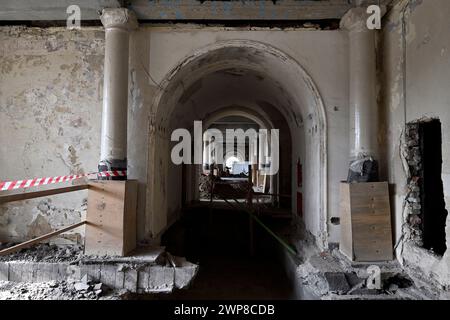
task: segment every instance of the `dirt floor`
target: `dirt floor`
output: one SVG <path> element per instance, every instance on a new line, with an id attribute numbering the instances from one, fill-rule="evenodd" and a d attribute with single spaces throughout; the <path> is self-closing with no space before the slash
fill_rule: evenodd
<path id="1" fill-rule="evenodd" d="M 257 225 L 254 225 L 254 253 L 250 256 L 249 233 L 249 218 L 246 213 L 220 209 L 212 211 L 199 209 L 186 212 L 184 217 L 169 230 L 163 238 L 163 243 L 168 251 L 180 256 L 185 256 L 188 260 L 200 264 L 199 273 L 188 290 L 179 290 L 171 294 L 156 296 L 157 299 L 279 299 L 290 299 L 292 290 L 291 284 L 286 275 L 282 263 L 279 258 L 279 244 Z M 273 222 L 267 221 L 267 223 L 276 227 Z"/>
<path id="2" fill-rule="evenodd" d="M 186 290 L 179 290 L 171 294 L 158 296 L 157 299 L 179 299 L 194 300 L 199 299 L 206 300 L 243 299 L 276 300 L 289 299 L 291 290 L 290 285 L 281 267 L 275 262 L 269 262 L 263 259 L 255 259 L 243 257 L 239 258 L 233 257 L 205 257 L 202 261 L 199 273 L 190 288 Z"/>

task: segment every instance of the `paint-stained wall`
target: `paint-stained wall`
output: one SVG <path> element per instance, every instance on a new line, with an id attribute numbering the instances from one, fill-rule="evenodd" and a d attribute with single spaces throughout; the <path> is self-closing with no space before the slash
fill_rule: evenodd
<path id="1" fill-rule="evenodd" d="M 380 43 L 380 71 L 381 99 L 383 110 L 384 125 L 382 132 L 385 160 L 383 173 L 392 185 L 392 205 L 394 212 L 396 239 L 399 243 L 397 254 L 404 264 L 420 271 L 430 278 L 438 281 L 443 285 L 450 285 L 450 254 L 447 250 L 445 257 L 438 257 L 401 239 L 405 219 L 404 208 L 406 193 L 406 175 L 400 154 L 402 142 L 401 138 L 405 123 L 419 120 L 423 118 L 438 118 L 442 121 L 443 147 L 443 172 L 442 177 L 447 210 L 450 210 L 450 92 L 449 88 L 450 78 L 450 2 L 446 0 L 406 0 L 400 2 L 385 18 L 383 31 Z M 447 239 L 447 246 L 450 247 L 450 217 L 446 225 Z"/>
<path id="2" fill-rule="evenodd" d="M 48 28 L 0 27 L 0 180 L 18 179 L 84 173 L 96 171 L 99 153 L 103 76 L 104 46 L 104 33 L 102 28 L 85 28 L 81 31 L 70 31 L 63 28 Z M 76 193 L 13 203 L 0 207 L 0 242 L 9 241 L 21 241 L 44 233 L 56 228 L 79 221 L 85 213 L 87 192 Z M 65 237 L 79 242 L 82 228 Z"/>

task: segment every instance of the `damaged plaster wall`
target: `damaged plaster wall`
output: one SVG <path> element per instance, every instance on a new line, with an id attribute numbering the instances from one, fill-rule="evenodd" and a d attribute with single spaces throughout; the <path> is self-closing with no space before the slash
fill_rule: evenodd
<path id="1" fill-rule="evenodd" d="M 148 35 L 144 30 L 138 29 L 130 34 L 130 64 L 129 85 L 127 150 L 128 156 L 127 162 L 128 170 L 128 179 L 134 179 L 138 180 L 137 228 L 137 237 L 139 241 L 149 237 L 151 234 L 150 226 L 146 223 L 147 179 L 148 153 L 149 133 L 152 127 L 151 123 L 150 108 L 151 101 L 156 88 L 148 85 L 151 80 L 148 63 L 148 58 L 150 50 L 150 43 L 147 39 Z"/>
<path id="2" fill-rule="evenodd" d="M 80 31 L 70 31 L 63 28 L 39 28 L 1 27 L 0 114 L 2 123 L 1 132 L 0 179 L 6 180 L 90 172 L 96 170 L 99 158 L 104 50 L 104 33 L 102 27 L 84 28 Z M 154 198 L 153 190 L 157 188 L 162 192 L 169 192 L 163 176 L 168 162 L 168 154 L 159 154 L 165 142 L 168 145 L 166 128 L 156 121 L 154 99 L 164 77 L 182 61 L 200 49 L 220 41 L 237 40 L 259 42 L 277 48 L 299 63 L 312 78 L 324 103 L 327 124 L 328 164 L 327 202 L 326 206 L 329 242 L 339 242 L 339 227 L 329 223 L 330 217 L 339 216 L 339 181 L 346 178 L 348 158 L 348 40 L 344 32 L 300 29 L 231 28 L 176 25 L 171 27 L 143 26 L 131 34 L 130 53 L 128 145 L 128 173 L 130 178 L 139 180 L 138 220 L 138 239 L 158 235 L 165 227 L 164 215 L 168 209 L 161 196 Z M 0 241 L 20 241 L 79 220 L 85 213 L 86 192 L 46 198 L 3 206 L 0 210 Z M 297 143 L 293 149 L 294 154 L 293 171 L 299 154 L 304 147 Z M 162 147 L 149 151 L 149 145 L 156 144 Z M 314 225 L 321 217 L 309 217 Z M 305 115 L 304 122 L 313 121 Z M 147 181 L 154 182 L 147 187 Z"/>
<path id="3" fill-rule="evenodd" d="M 104 51 L 104 33 L 102 28 L 84 28 L 80 31 L 54 28 L 0 27 L 0 34 L 0 174 L 0 180 L 8 181 L 17 179 L 86 173 L 96 171 L 99 157 Z M 78 222 L 85 215 L 87 193 L 83 191 L 69 194 L 11 203 L 0 207 L 0 242 L 21 241 L 31 238 L 72 223 Z M 70 242 L 81 241 L 82 227 L 64 236 Z"/>
<path id="4" fill-rule="evenodd" d="M 383 138 L 385 161 L 383 168 L 384 175 L 392 185 L 392 204 L 395 222 L 395 237 L 397 244 L 397 256 L 404 265 L 418 272 L 443 287 L 450 285 L 450 254 L 448 250 L 442 258 L 414 244 L 413 239 L 409 239 L 406 231 L 409 206 L 406 200 L 408 192 L 407 186 L 408 170 L 404 155 L 404 130 L 406 124 L 426 118 L 439 118 L 442 123 L 443 181 L 446 206 L 450 209 L 450 95 L 448 88 L 450 80 L 450 39 L 448 31 L 450 27 L 450 2 L 446 0 L 425 1 L 421 0 L 400 1 L 386 16 L 381 39 L 381 68 L 380 79 L 384 121 Z M 450 219 L 448 217 L 446 227 L 447 247 L 450 243 Z"/>

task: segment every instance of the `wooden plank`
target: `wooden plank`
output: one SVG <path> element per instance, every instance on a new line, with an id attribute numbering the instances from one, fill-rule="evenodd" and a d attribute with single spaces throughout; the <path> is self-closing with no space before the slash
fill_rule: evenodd
<path id="1" fill-rule="evenodd" d="M 136 248 L 137 238 L 137 219 L 136 215 L 137 209 L 137 199 L 138 185 L 137 181 L 132 180 L 128 180 L 126 184 L 125 195 L 125 202 L 124 223 L 124 246 L 124 255 L 128 254 Z"/>
<path id="2" fill-rule="evenodd" d="M 391 221 L 389 199 L 388 184 L 385 182 L 351 184 L 351 192 L 352 228 L 354 235 L 353 239 L 354 245 L 354 253 L 356 261 L 376 261 L 391 260 L 393 256 L 391 228 Z"/>
<path id="3" fill-rule="evenodd" d="M 128 180 L 126 181 L 98 181 L 90 183 L 88 197 L 87 220 L 89 223 L 86 228 L 85 241 L 85 253 L 89 255 L 100 255 L 123 256 L 135 249 L 136 243 L 136 215 L 137 193 L 137 181 Z"/>
<path id="4" fill-rule="evenodd" d="M 4 195 L 0 195 L 0 204 L 9 202 L 18 201 L 36 198 L 59 194 L 84 190 L 89 188 L 89 184 L 84 184 L 82 185 L 77 185 L 60 188 L 44 190 L 31 192 L 25 192 L 9 194 Z"/>
<path id="5" fill-rule="evenodd" d="M 392 260 L 393 256 L 391 224 L 391 219 L 388 184 L 385 182 L 378 182 L 374 183 L 367 183 L 341 184 L 341 247 L 341 251 L 350 258 L 356 261 L 381 261 Z"/>
<path id="6" fill-rule="evenodd" d="M 88 193 L 87 221 L 91 224 L 86 227 L 85 242 L 85 253 L 89 255 L 106 255 L 121 256 L 123 253 L 123 218 L 125 194 L 125 181 L 98 181 L 92 183 Z"/>
<path id="7" fill-rule="evenodd" d="M 340 251 L 352 261 L 354 257 L 353 252 L 353 243 L 351 218 L 350 197 L 350 186 L 346 183 L 342 183 L 340 186 L 340 218 L 341 226 Z"/>
<path id="8" fill-rule="evenodd" d="M 59 230 L 49 233 L 28 241 L 22 243 L 8 248 L 0 251 L 0 256 L 9 254 L 20 250 L 31 246 L 40 242 L 48 239 L 60 234 L 71 230 L 81 226 L 87 223 L 86 221 L 82 221 L 82 222 L 77 223 L 63 228 Z"/>

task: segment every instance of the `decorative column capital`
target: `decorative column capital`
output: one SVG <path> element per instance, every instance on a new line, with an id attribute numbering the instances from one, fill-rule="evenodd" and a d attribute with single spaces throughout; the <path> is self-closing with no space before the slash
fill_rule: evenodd
<path id="1" fill-rule="evenodd" d="M 340 24 L 340 28 L 344 30 L 351 31 L 361 32 L 365 31 L 369 31 L 366 24 L 367 23 L 368 15 L 366 11 L 366 8 L 362 7 L 357 7 L 349 10 L 342 18 Z"/>
<path id="2" fill-rule="evenodd" d="M 136 16 L 134 12 L 129 10 L 125 8 L 106 8 L 102 10 L 102 14 L 100 18 L 103 25 L 105 29 L 114 28 L 119 28 L 127 30 L 132 30 L 138 28 L 138 24 Z"/>
<path id="3" fill-rule="evenodd" d="M 363 32 L 374 31 L 367 28 L 367 21 L 371 14 L 367 13 L 368 6 L 359 6 L 361 7 L 356 7 L 349 10 L 342 18 L 340 24 L 340 28 L 352 32 Z M 381 12 L 380 11 L 381 19 L 386 12 L 386 6 L 382 5 L 384 6 L 380 6 Z"/>

